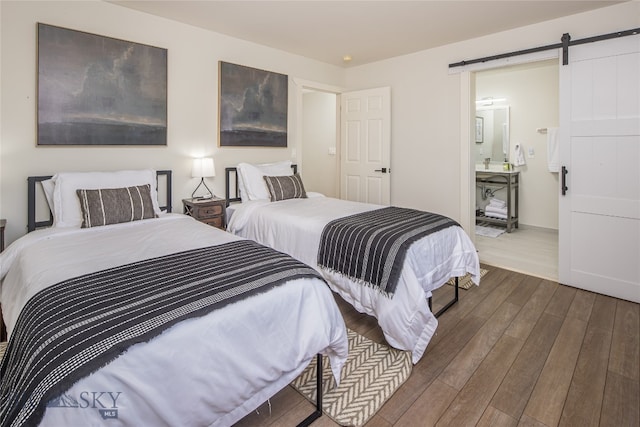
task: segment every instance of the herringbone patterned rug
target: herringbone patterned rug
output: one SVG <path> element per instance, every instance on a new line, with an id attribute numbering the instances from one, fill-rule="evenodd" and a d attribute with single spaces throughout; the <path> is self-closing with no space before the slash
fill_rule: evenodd
<path id="1" fill-rule="evenodd" d="M 412 369 L 411 352 L 397 350 L 374 342 L 348 329 L 349 355 L 342 372 L 340 384 L 337 388 L 329 366 L 328 358 L 323 357 L 323 412 L 337 423 L 344 426 L 362 426 L 375 414 L 409 376 Z M 300 393 L 315 404 L 316 398 L 316 364 L 315 359 L 292 384 Z"/>

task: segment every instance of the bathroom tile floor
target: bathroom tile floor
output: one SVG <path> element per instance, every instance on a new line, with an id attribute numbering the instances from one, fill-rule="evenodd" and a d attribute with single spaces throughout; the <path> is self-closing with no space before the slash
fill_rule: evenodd
<path id="1" fill-rule="evenodd" d="M 479 253 L 479 258 L 482 263 L 558 282 L 558 231 L 550 229 L 520 225 L 520 228 L 514 230 L 510 233 L 503 233 L 495 238 L 475 235 L 475 243 Z"/>

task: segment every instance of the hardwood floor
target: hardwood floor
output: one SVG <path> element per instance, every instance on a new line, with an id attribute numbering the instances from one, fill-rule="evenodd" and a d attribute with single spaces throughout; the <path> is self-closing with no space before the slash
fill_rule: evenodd
<path id="1" fill-rule="evenodd" d="M 365 426 L 370 427 L 405 426 L 640 426 L 640 305 L 625 301 L 564 286 L 548 280 L 490 266 L 482 265 L 490 270 L 482 280 L 481 286 L 460 291 L 460 301 L 440 317 L 438 329 L 422 359 L 415 365 L 409 378 Z M 266 404 L 237 424 L 241 426 L 293 426 L 312 411 L 313 406 L 289 386 L 271 399 L 271 408 Z M 385 342 L 375 319 L 356 312 L 352 307 L 336 297 L 348 327 L 378 342 Z M 434 311 L 452 295 L 452 287 L 444 286 L 434 296 Z M 323 415 L 313 426 L 337 426 L 332 420 Z"/>

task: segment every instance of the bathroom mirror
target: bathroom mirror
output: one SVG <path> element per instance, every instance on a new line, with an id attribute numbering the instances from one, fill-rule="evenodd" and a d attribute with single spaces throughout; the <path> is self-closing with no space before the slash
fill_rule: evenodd
<path id="1" fill-rule="evenodd" d="M 476 107 L 476 136 L 475 153 L 476 163 L 482 164 L 485 158 L 490 158 L 492 163 L 502 163 L 509 160 L 510 147 L 509 142 L 509 105 Z"/>

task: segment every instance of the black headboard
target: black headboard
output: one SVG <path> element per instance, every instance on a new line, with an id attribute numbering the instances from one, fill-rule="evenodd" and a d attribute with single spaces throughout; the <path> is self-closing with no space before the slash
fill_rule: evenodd
<path id="1" fill-rule="evenodd" d="M 27 231 L 30 232 L 38 228 L 53 226 L 53 215 L 49 208 L 49 219 L 44 221 L 36 221 L 36 191 L 37 183 L 51 178 L 53 176 L 35 176 L 31 177 L 28 177 L 28 208 Z M 162 176 L 166 177 L 166 205 L 159 208 L 162 210 L 166 210 L 166 212 L 172 212 L 172 170 L 160 170 L 156 172 L 156 184 L 158 189 L 158 178 Z"/>
<path id="2" fill-rule="evenodd" d="M 225 194 L 226 204 L 228 207 L 230 203 L 235 202 L 240 202 L 241 198 L 239 192 L 237 169 L 236 167 L 226 167 L 225 170 Z M 232 198 L 231 194 L 231 178 L 232 174 L 234 179 L 234 194 Z M 297 173 L 297 165 L 292 163 L 291 167 L 293 170 L 293 174 Z"/>

